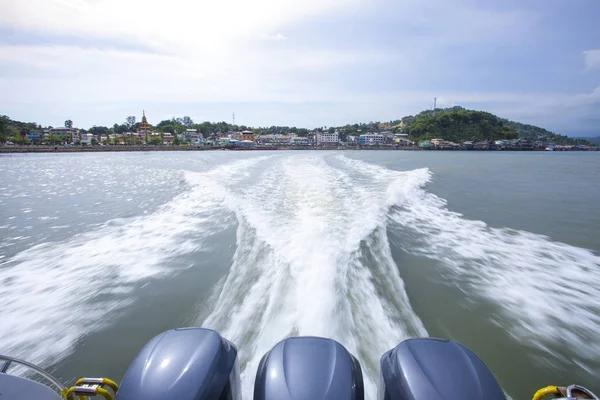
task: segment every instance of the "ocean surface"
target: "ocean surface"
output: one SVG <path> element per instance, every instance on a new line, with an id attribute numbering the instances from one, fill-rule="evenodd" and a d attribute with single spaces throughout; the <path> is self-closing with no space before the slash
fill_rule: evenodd
<path id="1" fill-rule="evenodd" d="M 129 363 L 146 342 L 164 330 L 184 326 L 202 326 L 216 329 L 238 346 L 245 398 L 249 400 L 258 361 L 279 340 L 292 335 L 317 335 L 337 339 L 362 362 L 367 399 L 375 399 L 379 357 L 403 339 L 416 336 L 446 337 L 468 346 L 486 362 L 506 392 L 515 399 L 529 399 L 537 388 L 551 384 L 580 383 L 600 393 L 600 153 L 500 152 L 315 151 L 249 152 L 245 151 L 0 155 L 0 351 L 44 365 L 68 383 L 81 376 L 106 376 L 120 381 Z"/>

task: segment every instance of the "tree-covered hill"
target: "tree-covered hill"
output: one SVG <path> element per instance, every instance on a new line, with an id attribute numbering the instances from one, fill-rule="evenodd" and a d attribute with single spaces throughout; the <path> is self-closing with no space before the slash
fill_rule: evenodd
<path id="1" fill-rule="evenodd" d="M 438 138 L 453 142 L 492 140 L 513 139 L 518 137 L 516 129 L 506 125 L 503 120 L 488 112 L 467 110 L 461 107 L 455 107 L 446 109 L 428 110 L 415 115 L 403 118 L 402 121 L 405 125 L 403 132 L 408 133 L 410 138 L 415 141 L 426 140 Z"/>
<path id="2" fill-rule="evenodd" d="M 581 140 L 585 140 L 595 145 L 600 146 L 600 137 L 586 137 L 582 138 L 575 138 Z"/>
<path id="3" fill-rule="evenodd" d="M 514 129 L 515 129 L 519 137 L 529 140 L 536 141 L 552 142 L 558 145 L 566 145 L 587 144 L 586 139 L 577 139 L 554 133 L 540 127 L 502 119 L 505 125 Z"/>
<path id="4" fill-rule="evenodd" d="M 509 139 L 522 138 L 527 140 L 536 141 L 552 142 L 559 145 L 590 144 L 585 140 L 572 138 L 564 135 L 556 134 L 540 127 L 520 123 L 501 118 L 487 112 L 470 110 L 458 106 L 450 108 L 423 111 L 415 116 L 406 117 L 401 120 L 405 125 L 403 132 L 408 133 L 412 140 L 418 141 L 439 138 L 454 142 Z"/>

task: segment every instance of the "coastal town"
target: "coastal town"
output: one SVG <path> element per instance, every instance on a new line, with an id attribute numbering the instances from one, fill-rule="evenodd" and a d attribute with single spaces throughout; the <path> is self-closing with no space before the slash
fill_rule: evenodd
<path id="1" fill-rule="evenodd" d="M 335 128 L 320 128 L 310 131 L 305 129 L 294 132 L 274 133 L 266 133 L 261 129 L 230 129 L 238 126 L 223 123 L 226 128 L 222 131 L 205 133 L 184 118 L 179 130 L 172 126 L 161 131 L 149 123 L 145 111 L 143 111 L 141 121 L 136 124 L 135 117 L 128 117 L 129 122 L 127 131 L 119 131 L 117 123 L 113 129 L 94 127 L 88 130 L 75 128 L 70 120 L 65 121 L 65 126 L 40 128 L 33 130 L 22 129 L 17 131 L 0 145 L 0 151 L 8 152 L 43 151 L 178 150 L 201 150 L 220 149 L 243 150 L 312 149 L 446 150 L 519 151 L 598 151 L 599 147 L 592 144 L 555 144 L 552 139 L 539 134 L 534 140 L 523 137 L 495 140 L 476 140 L 453 141 L 440 138 L 433 138 L 425 140 L 416 140 L 405 132 L 406 124 L 401 120 L 397 123 L 373 123 L 355 131 L 350 134 Z"/>

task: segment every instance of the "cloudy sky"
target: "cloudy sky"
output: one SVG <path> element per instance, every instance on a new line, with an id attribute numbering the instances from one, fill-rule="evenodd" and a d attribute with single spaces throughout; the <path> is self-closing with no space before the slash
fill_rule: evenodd
<path id="1" fill-rule="evenodd" d="M 48 125 L 61 125 L 65 119 L 72 119 L 78 128 L 119 123 L 145 109 L 151 124 L 173 116 L 189 115 L 196 121 L 230 121 L 234 111 L 237 123 L 255 126 L 290 125 L 309 127 L 396 119 L 431 107 L 435 96 L 439 106 L 456 105 L 490 111 L 515 120 L 535 124 L 573 136 L 600 135 L 600 0 L 210 0 L 0 0 L 0 114 Z"/>

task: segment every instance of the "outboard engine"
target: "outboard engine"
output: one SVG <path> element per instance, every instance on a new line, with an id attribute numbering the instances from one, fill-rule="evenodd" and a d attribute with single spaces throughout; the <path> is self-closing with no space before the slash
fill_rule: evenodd
<path id="1" fill-rule="evenodd" d="M 465 347 L 453 341 L 429 338 L 407 339 L 383 355 L 380 362 L 381 372 L 378 393 L 378 400 L 484 400 L 506 400 L 505 395 L 489 369 L 477 355 Z"/>
<path id="2" fill-rule="evenodd" d="M 261 359 L 256 376 L 254 391 L 254 400 L 364 400 L 364 393 L 362 371 L 358 360 L 339 343 L 331 339 L 315 337 L 295 337 L 283 340 L 276 345 Z"/>
<path id="3" fill-rule="evenodd" d="M 237 350 L 234 345 L 214 331 L 201 328 L 183 328 L 166 331 L 152 339 L 140 352 L 128 368 L 119 389 L 115 400 L 169 400 L 173 399 L 182 400 L 241 400 L 239 365 L 237 361 Z"/>

